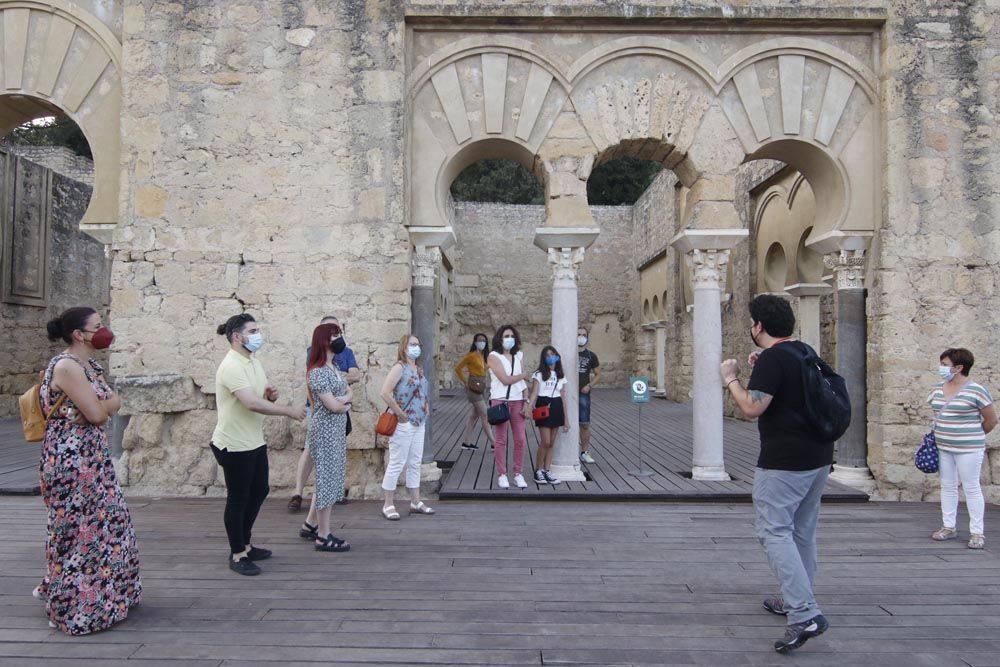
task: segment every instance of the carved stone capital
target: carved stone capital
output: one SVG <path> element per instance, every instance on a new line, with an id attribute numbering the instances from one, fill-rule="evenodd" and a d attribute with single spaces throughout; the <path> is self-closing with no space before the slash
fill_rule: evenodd
<path id="1" fill-rule="evenodd" d="M 835 288 L 839 290 L 864 289 L 865 265 L 866 259 L 864 250 L 841 250 L 836 253 L 832 253 L 824 256 L 824 263 L 827 268 L 832 270 L 835 278 Z"/>
<path id="2" fill-rule="evenodd" d="M 411 263 L 413 287 L 433 288 L 438 268 L 441 262 L 441 250 L 437 247 L 432 246 L 415 250 L 412 255 Z"/>
<path id="3" fill-rule="evenodd" d="M 552 266 L 554 286 L 572 287 L 576 286 L 578 269 L 585 256 L 585 248 L 580 247 L 576 248 L 548 248 L 548 260 Z"/>
<path id="4" fill-rule="evenodd" d="M 692 285 L 694 289 L 724 289 L 727 272 L 727 267 L 731 251 L 727 249 L 694 249 L 688 254 L 692 268 Z"/>

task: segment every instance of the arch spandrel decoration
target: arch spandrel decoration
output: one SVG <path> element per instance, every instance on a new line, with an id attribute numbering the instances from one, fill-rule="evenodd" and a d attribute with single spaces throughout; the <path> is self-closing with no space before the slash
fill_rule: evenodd
<path id="1" fill-rule="evenodd" d="M 718 139 L 738 142 L 748 159 L 775 158 L 795 166 L 813 184 L 820 216 L 809 242 L 819 250 L 837 235 L 871 231 L 877 227 L 877 87 L 875 74 L 854 56 L 816 38 L 768 37 L 718 63 L 667 36 L 646 35 L 615 38 L 591 50 L 563 69 L 536 44 L 507 36 L 479 36 L 462 41 L 425 59 L 410 79 L 414 134 L 430 130 L 436 148 L 410 154 L 412 224 L 445 224 L 447 195 L 439 177 L 430 190 L 427 173 L 443 175 L 445 164 L 469 144 L 488 137 L 505 138 L 536 154 L 559 115 L 573 117 L 556 127 L 580 127 L 593 147 L 596 162 L 617 157 L 616 151 L 663 162 L 690 186 L 700 175 L 685 159 L 693 143 L 714 139 L 713 132 L 698 132 L 706 118 L 724 115 L 737 139 Z M 532 75 L 537 89 L 545 91 L 551 115 L 532 124 L 530 133 L 516 131 L 522 107 L 534 118 L 534 105 L 507 107 L 511 97 L 525 101 L 524 84 Z M 529 62 L 528 72 L 505 82 L 502 132 L 496 104 L 483 102 L 497 97 L 499 74 L 506 55 L 508 72 L 512 62 Z M 428 145 L 428 137 L 413 136 L 410 149 Z M 564 142 L 563 136 L 545 144 L 547 158 L 551 143 Z"/>
<path id="2" fill-rule="evenodd" d="M 81 129 L 89 142 L 94 158 L 94 189 L 89 206 L 79 227 L 104 242 L 110 242 L 110 235 L 118 220 L 118 199 L 120 168 L 121 45 L 106 25 L 73 3 L 62 0 L 48 0 L 44 2 L 16 1 L 0 2 L 0 25 L 2 29 L 2 47 L 0 57 L 0 137 L 19 125 L 35 118 L 57 112 L 69 116 Z"/>

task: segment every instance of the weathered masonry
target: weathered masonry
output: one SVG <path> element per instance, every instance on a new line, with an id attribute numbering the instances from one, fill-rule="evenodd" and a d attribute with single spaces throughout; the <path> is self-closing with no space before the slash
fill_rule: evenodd
<path id="1" fill-rule="evenodd" d="M 489 312 L 475 320 L 461 310 L 486 249 L 461 246 L 499 243 L 489 234 L 464 234 L 448 188 L 461 169 L 483 158 L 511 158 L 531 170 L 545 185 L 545 211 L 508 248 L 511 271 L 490 273 L 497 293 L 519 293 L 522 267 L 550 267 L 545 287 L 552 341 L 572 365 L 578 316 L 615 318 L 581 281 L 603 246 L 629 263 L 606 280 L 621 283 L 621 317 L 599 321 L 606 331 L 620 331 L 621 359 L 651 374 L 667 397 L 695 402 L 693 477 L 718 480 L 727 476 L 720 435 L 726 407 L 716 372 L 722 355 L 746 356 L 747 300 L 764 291 L 790 294 L 799 313 L 801 336 L 822 346 L 850 381 L 857 420 L 838 446 L 838 475 L 888 498 L 928 498 L 937 483 L 913 470 L 909 461 L 930 416 L 923 405 L 941 349 L 959 344 L 976 352 L 975 379 L 1000 389 L 992 332 L 1000 322 L 990 300 L 999 276 L 997 129 L 1000 29 L 991 4 L 882 1 L 733 5 L 663 0 L 616 6 L 594 2 L 475 2 L 255 0 L 173 3 L 154 0 L 0 1 L 3 36 L 1 119 L 7 129 L 38 115 L 67 114 L 83 128 L 95 154 L 94 194 L 80 227 L 112 245 L 111 316 L 118 338 L 110 366 L 125 388 L 129 421 L 120 468 L 134 492 L 217 493 L 221 485 L 206 445 L 214 420 L 214 370 L 224 350 L 213 327 L 235 312 L 250 311 L 265 325 L 265 368 L 287 397 L 303 401 L 304 350 L 312 327 L 329 311 L 342 317 L 366 378 L 357 390 L 349 483 L 355 494 L 376 493 L 385 455 L 368 435 L 379 405 L 376 394 L 400 335 L 412 328 L 425 342 L 427 370 L 442 380 L 468 330 L 500 324 L 507 313 Z M 668 169 L 628 215 L 591 212 L 585 185 L 594 166 L 624 156 L 655 160 Z M 267 422 L 275 488 L 290 482 L 303 428 L 277 420 Z M 572 430 L 556 444 L 559 475 L 576 475 L 576 410 L 570 404 Z M 1000 498 L 1000 456 L 991 451 L 987 493 Z M 632 224 L 633 252 L 629 253 L 610 224 Z M 536 309 L 524 315 L 540 332 L 546 326 Z"/>

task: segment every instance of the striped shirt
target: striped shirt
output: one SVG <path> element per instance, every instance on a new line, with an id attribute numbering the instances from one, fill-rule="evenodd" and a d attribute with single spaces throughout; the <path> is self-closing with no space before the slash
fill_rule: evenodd
<path id="1" fill-rule="evenodd" d="M 953 398 L 943 413 L 941 411 L 946 403 L 943 390 L 943 383 L 939 384 L 928 397 L 927 402 L 935 412 L 937 419 L 934 431 L 938 448 L 944 451 L 955 453 L 973 452 L 985 448 L 986 436 L 982 426 L 981 410 L 994 402 L 988 390 L 978 383 L 970 382 Z"/>

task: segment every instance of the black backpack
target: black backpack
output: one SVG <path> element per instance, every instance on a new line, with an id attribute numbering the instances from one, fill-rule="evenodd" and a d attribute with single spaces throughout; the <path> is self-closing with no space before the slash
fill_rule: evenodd
<path id="1" fill-rule="evenodd" d="M 816 438 L 824 443 L 829 443 L 837 440 L 845 433 L 851 422 L 851 406 L 845 380 L 832 369 L 810 346 L 802 343 L 805 348 L 804 352 L 796 346 L 783 344 L 782 348 L 791 352 L 801 361 L 801 381 L 803 389 L 803 417 Z"/>

